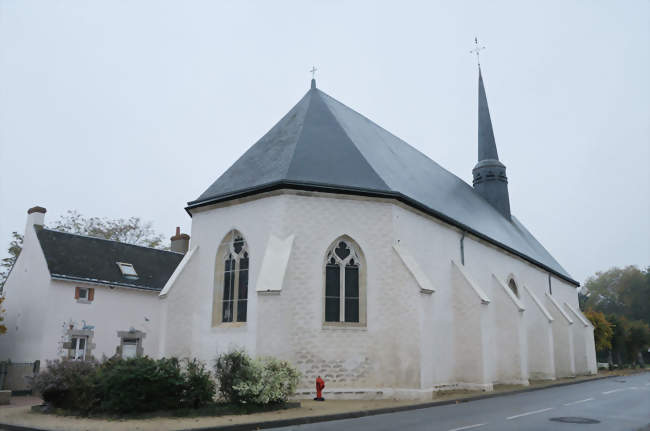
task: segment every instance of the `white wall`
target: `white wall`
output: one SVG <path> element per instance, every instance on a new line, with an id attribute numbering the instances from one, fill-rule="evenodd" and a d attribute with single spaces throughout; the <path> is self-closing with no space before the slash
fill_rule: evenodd
<path id="1" fill-rule="evenodd" d="M 528 371 L 530 380 L 554 380 L 556 377 L 554 350 L 553 327 L 553 317 L 544 305 L 544 297 L 540 298 L 535 295 L 527 289 L 525 284 L 518 284 L 520 287 L 520 297 L 526 307 L 525 320 L 528 354 Z"/>
<path id="2" fill-rule="evenodd" d="M 9 359 L 15 362 L 31 362 L 42 358 L 41 349 L 43 334 L 42 330 L 43 318 L 49 312 L 50 308 L 47 300 L 50 277 L 44 257 L 37 239 L 33 224 L 28 222 L 24 237 L 23 248 L 5 284 L 4 289 L 5 300 L 2 306 L 6 311 L 5 316 L 7 331 L 4 335 L 0 336 L 0 360 Z"/>
<path id="3" fill-rule="evenodd" d="M 91 353 L 97 359 L 113 356 L 121 342 L 117 332 L 132 329 L 144 332 L 146 336 L 142 341 L 143 350 L 145 355 L 157 357 L 159 341 L 158 337 L 160 322 L 160 307 L 158 299 L 158 292 L 119 287 L 113 288 L 88 284 L 54 280 L 49 284 L 47 301 L 50 309 L 41 323 L 42 338 L 41 343 L 42 358 L 51 358 L 60 357 L 60 342 L 70 323 L 74 323 L 75 329 L 81 329 L 84 321 L 86 325 L 93 326 L 93 341 L 96 346 Z M 95 287 L 94 300 L 88 304 L 74 299 L 75 286 L 84 287 Z"/>
<path id="4" fill-rule="evenodd" d="M 465 271 L 492 301 L 485 305 L 460 282 L 451 260 L 460 265 L 460 231 L 393 201 L 305 192 L 275 192 L 193 211 L 191 248 L 199 248 L 162 303 L 167 313 L 161 350 L 166 354 L 194 355 L 211 362 L 218 353 L 237 347 L 244 347 L 253 355 L 271 355 L 292 361 L 304 374 L 301 386 L 310 391 L 316 375 L 324 376 L 328 390 L 342 392 L 364 391 L 368 394 L 410 396 L 439 388 L 466 383 L 489 389 L 493 382 L 527 382 L 529 363 L 535 363 L 535 377 L 553 378 L 560 357 L 573 358 L 573 341 L 566 324 L 556 319 L 551 325 L 546 317 L 520 295 L 527 309 L 521 312 L 493 279 L 493 275 L 504 283 L 511 277 L 539 298 L 544 298 L 548 290 L 548 273 L 517 257 L 469 235 L 465 236 Z M 327 248 L 340 235 L 347 235 L 359 243 L 367 268 L 367 326 L 363 328 L 333 328 L 322 325 L 323 264 Z M 239 230 L 248 242 L 250 255 L 248 323 L 211 326 L 217 246 L 231 229 Z M 282 239 L 295 235 L 283 287 L 278 294 L 255 293 L 255 286 L 270 234 Z M 393 249 L 395 243 L 410 253 L 437 290 L 431 294 L 422 293 L 416 281 Z M 553 298 L 577 307 L 576 288 L 553 276 Z M 536 340 L 528 340 L 542 335 L 546 347 L 534 348 Z M 530 361 L 529 354 L 536 354 L 535 361 Z"/>

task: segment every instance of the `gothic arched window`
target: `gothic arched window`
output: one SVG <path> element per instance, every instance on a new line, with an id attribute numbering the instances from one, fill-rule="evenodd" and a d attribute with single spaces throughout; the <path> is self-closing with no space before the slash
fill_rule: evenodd
<path id="1" fill-rule="evenodd" d="M 358 246 L 348 239 L 342 238 L 334 242 L 327 252 L 325 268 L 325 287 L 324 322 L 365 323 L 365 295 L 363 267 L 362 260 Z"/>
<path id="2" fill-rule="evenodd" d="M 246 322 L 247 316 L 247 309 L 249 258 L 248 246 L 242 234 L 234 230 L 228 233 L 220 245 L 217 254 L 213 310 L 213 326 L 220 323 L 235 322 Z"/>
<path id="3" fill-rule="evenodd" d="M 518 294 L 518 288 L 515 281 L 511 278 L 508 284 L 509 287 L 516 296 L 520 296 Z"/>

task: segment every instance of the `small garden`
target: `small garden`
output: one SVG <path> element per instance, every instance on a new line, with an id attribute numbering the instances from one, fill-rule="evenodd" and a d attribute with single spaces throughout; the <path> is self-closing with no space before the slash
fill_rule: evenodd
<path id="1" fill-rule="evenodd" d="M 46 368 L 35 377 L 32 383 L 33 389 L 41 394 L 49 412 L 88 416 L 177 416 L 243 414 L 292 407 L 287 398 L 294 393 L 300 377 L 299 372 L 287 362 L 270 357 L 255 359 L 243 351 L 234 351 L 219 356 L 215 361 L 212 372 L 203 362 L 196 359 L 163 358 L 158 360 L 147 357 L 125 359 L 111 358 L 101 362 L 64 360 L 49 361 Z"/>

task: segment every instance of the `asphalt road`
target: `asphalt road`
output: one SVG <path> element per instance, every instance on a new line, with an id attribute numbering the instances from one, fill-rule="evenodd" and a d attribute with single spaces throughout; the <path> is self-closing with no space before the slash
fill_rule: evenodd
<path id="1" fill-rule="evenodd" d="M 619 377 L 498 397 L 458 404 L 350 419 L 279 428 L 274 430 L 314 431 L 319 430 L 346 431 L 396 431 L 400 430 L 453 431 L 469 430 L 476 431 L 540 430 L 636 431 L 650 425 L 650 372 L 631 376 Z M 595 420 L 599 423 L 584 424 L 556 422 L 552 418 L 572 417 Z"/>

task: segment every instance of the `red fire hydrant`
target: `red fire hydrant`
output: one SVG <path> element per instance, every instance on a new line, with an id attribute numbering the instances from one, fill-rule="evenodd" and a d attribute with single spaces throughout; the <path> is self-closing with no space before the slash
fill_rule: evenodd
<path id="1" fill-rule="evenodd" d="M 325 382 L 323 380 L 319 375 L 316 380 L 316 387 L 317 397 L 313 400 L 320 401 L 325 401 L 325 400 L 322 396 L 322 390 L 323 390 L 325 386 Z"/>

